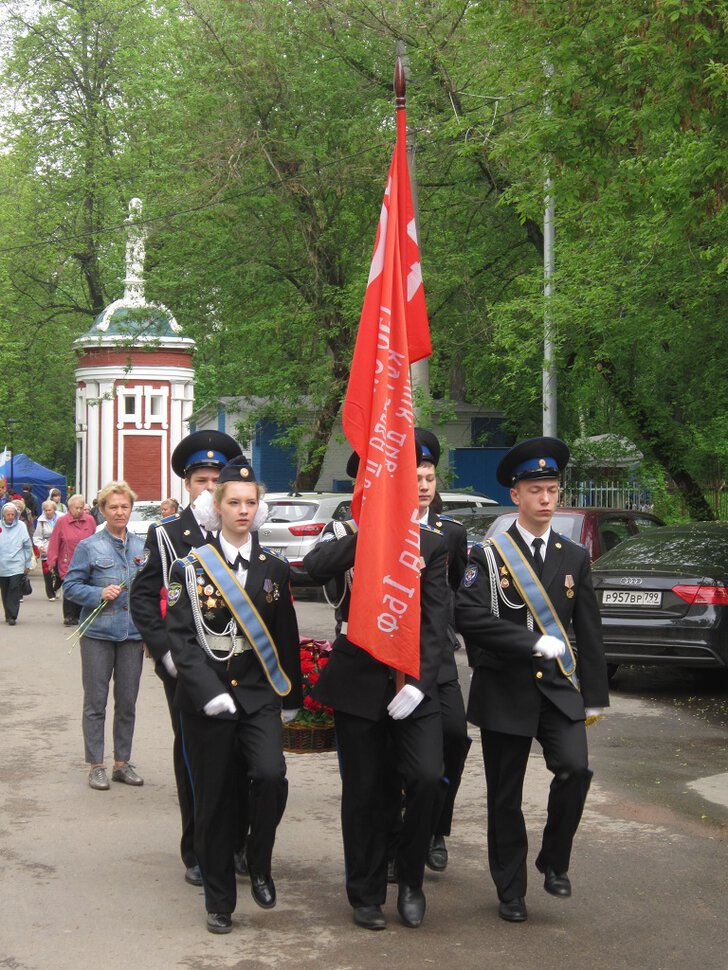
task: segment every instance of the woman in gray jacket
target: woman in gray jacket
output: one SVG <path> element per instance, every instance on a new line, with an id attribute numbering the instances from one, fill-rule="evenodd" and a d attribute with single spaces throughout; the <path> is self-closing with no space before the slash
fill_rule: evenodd
<path id="1" fill-rule="evenodd" d="M 110 786 L 104 766 L 104 735 L 106 708 L 111 677 L 114 676 L 114 764 L 112 780 L 135 786 L 143 785 L 143 780 L 129 762 L 135 722 L 135 712 L 143 659 L 141 636 L 134 625 L 129 608 L 130 587 L 144 560 L 144 539 L 126 529 L 136 496 L 125 482 L 112 482 L 103 488 L 99 496 L 99 505 L 106 520 L 106 526 L 80 542 L 75 551 L 63 583 L 64 596 L 82 606 L 80 619 L 82 672 L 84 699 L 82 720 L 86 759 L 90 767 L 89 786 L 97 790 L 108 790 Z"/>

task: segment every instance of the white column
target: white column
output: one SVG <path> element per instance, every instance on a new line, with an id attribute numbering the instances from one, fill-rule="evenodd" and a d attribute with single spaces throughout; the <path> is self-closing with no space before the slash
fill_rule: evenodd
<path id="1" fill-rule="evenodd" d="M 86 388 L 87 420 L 86 451 L 86 479 L 83 486 L 85 499 L 91 502 L 99 490 L 99 453 L 100 407 L 98 401 L 98 383 L 89 381 Z"/>
<path id="2" fill-rule="evenodd" d="M 114 478 L 114 425 L 115 387 L 112 381 L 99 382 L 99 394 L 102 399 L 99 406 L 100 410 L 100 483 L 102 487 Z"/>

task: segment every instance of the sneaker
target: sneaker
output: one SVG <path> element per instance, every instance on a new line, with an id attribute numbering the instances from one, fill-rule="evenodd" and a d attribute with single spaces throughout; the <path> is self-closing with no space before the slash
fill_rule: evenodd
<path id="1" fill-rule="evenodd" d="M 48 601 L 52 602 L 56 601 L 57 597 L 54 595 L 55 596 L 48 597 Z"/>
<path id="2" fill-rule="evenodd" d="M 136 772 L 133 766 L 127 762 L 118 768 L 114 768 L 112 774 L 112 781 L 119 782 L 132 786 L 141 786 L 144 784 L 143 780 Z"/>
<path id="3" fill-rule="evenodd" d="M 88 781 L 90 787 L 95 790 L 108 790 L 110 787 L 109 781 L 104 766 L 95 766 L 90 771 Z"/>

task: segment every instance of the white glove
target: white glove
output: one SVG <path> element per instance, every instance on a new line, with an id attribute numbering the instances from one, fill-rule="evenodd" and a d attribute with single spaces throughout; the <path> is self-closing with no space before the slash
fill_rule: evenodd
<path id="1" fill-rule="evenodd" d="M 236 714 L 236 708 L 235 703 L 229 693 L 225 692 L 218 695 L 206 703 L 203 709 L 205 714 L 209 716 L 215 716 L 224 713 Z"/>
<path id="2" fill-rule="evenodd" d="M 163 665 L 170 676 L 177 678 L 178 672 L 171 655 L 171 651 L 167 651 L 161 659 Z"/>
<path id="3" fill-rule="evenodd" d="M 295 709 L 283 709 L 281 713 L 281 718 L 284 724 L 286 724 L 295 719 L 299 711 L 299 707 Z"/>
<path id="4" fill-rule="evenodd" d="M 549 635 L 542 635 L 533 647 L 533 652 L 535 656 L 541 656 L 550 659 L 554 659 L 563 655 L 566 649 L 564 642 L 559 638 Z"/>
<path id="5" fill-rule="evenodd" d="M 585 719 L 596 718 L 603 716 L 604 712 L 604 708 L 585 708 Z"/>
<path id="6" fill-rule="evenodd" d="M 424 693 L 418 688 L 410 684 L 405 684 L 392 700 L 388 706 L 387 710 L 391 717 L 395 720 L 403 719 L 410 715 L 424 698 Z"/>

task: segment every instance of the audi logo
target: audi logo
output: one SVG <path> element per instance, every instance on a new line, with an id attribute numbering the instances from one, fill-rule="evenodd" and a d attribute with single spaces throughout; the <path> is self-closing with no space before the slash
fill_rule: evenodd
<path id="1" fill-rule="evenodd" d="M 626 586 L 637 586 L 642 584 L 643 580 L 639 577 L 624 577 L 620 579 L 620 584 Z"/>

